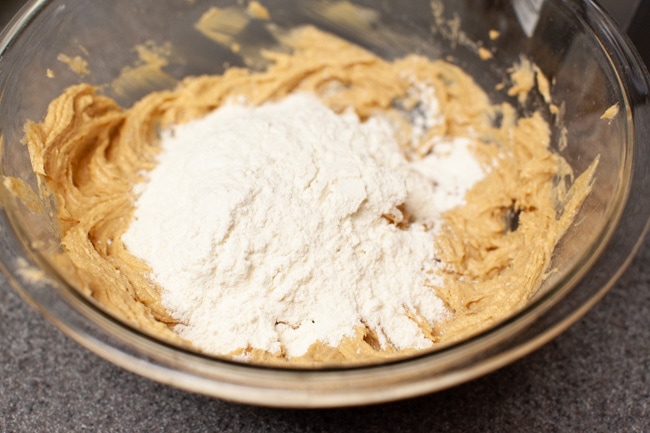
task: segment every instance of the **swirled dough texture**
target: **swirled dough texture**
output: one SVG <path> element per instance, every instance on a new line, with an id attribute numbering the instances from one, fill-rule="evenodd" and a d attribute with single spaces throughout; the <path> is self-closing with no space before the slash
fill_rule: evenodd
<path id="1" fill-rule="evenodd" d="M 398 141 L 412 158 L 429 153 L 432 135 L 444 135 L 472 137 L 477 160 L 494 168 L 466 194 L 466 204 L 445 213 L 436 246 L 446 266 L 443 289 L 435 288 L 454 316 L 434 330 L 423 325 L 424 330 L 435 343 L 453 342 L 480 331 L 523 307 L 545 278 L 555 245 L 569 225 L 588 191 L 595 164 L 575 181 L 570 190 L 553 181 L 571 173 L 564 159 L 549 150 L 550 128 L 539 114 L 519 119 L 509 104 L 492 105 L 483 91 L 467 74 L 454 65 L 413 55 L 391 62 L 331 35 L 308 27 L 295 30 L 287 39 L 293 53 L 265 53 L 273 63 L 266 71 L 254 73 L 242 68 L 230 68 L 221 76 L 204 76 L 185 79 L 174 90 L 152 93 L 126 110 L 88 85 L 75 85 L 51 103 L 42 123 L 27 123 L 25 140 L 43 191 L 55 197 L 63 253 L 58 258 L 61 269 L 76 286 L 111 313 L 139 329 L 169 341 L 190 346 L 173 332 L 174 321 L 160 302 L 160 290 L 148 278 L 148 265 L 128 252 L 121 241 L 134 213 L 134 188 L 157 163 L 159 129 L 203 116 L 233 98 L 243 98 L 253 105 L 280 99 L 293 92 L 312 92 L 337 113 L 352 108 L 362 120 L 380 113 L 399 125 Z M 370 362 L 413 352 L 378 347 L 371 330 L 358 328 L 355 337 L 345 338 L 337 348 L 315 342 L 304 356 L 287 360 L 282 353 L 267 353 L 245 347 L 231 355 L 245 355 L 253 362 L 310 364 Z M 414 80 L 434 87 L 444 121 L 429 129 L 419 142 L 412 143 L 408 111 L 416 108 L 411 92 Z"/>

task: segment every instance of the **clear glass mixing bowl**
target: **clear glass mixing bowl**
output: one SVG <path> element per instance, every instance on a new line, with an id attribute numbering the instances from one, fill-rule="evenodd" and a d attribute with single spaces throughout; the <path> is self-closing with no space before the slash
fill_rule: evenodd
<path id="1" fill-rule="evenodd" d="M 605 293 L 626 266 L 646 232 L 650 212 L 649 187 L 650 106 L 648 99 L 648 73 L 627 39 L 599 7 L 588 1 L 541 1 L 494 1 L 385 1 L 359 0 L 336 3 L 345 13 L 326 13 L 335 2 L 330 0 L 261 0 L 276 26 L 288 28 L 309 23 L 339 35 L 391 59 L 412 52 L 450 60 L 471 74 L 495 101 L 517 102 L 494 87 L 508 77 L 507 69 L 523 55 L 534 61 L 552 81 L 551 94 L 564 111 L 562 124 L 553 124 L 553 145 L 579 174 L 600 154 L 600 162 L 592 192 L 554 254 L 552 266 L 557 269 L 525 309 L 466 340 L 410 358 L 366 366 L 311 369 L 264 367 L 206 356 L 159 341 L 111 316 L 68 284 L 47 257 L 58 248 L 57 230 L 50 214 L 33 212 L 3 188 L 0 216 L 0 259 L 4 273 L 24 299 L 79 343 L 116 364 L 154 380 L 204 394 L 244 402 L 276 406 L 312 407 L 341 406 L 392 400 L 443 389 L 490 372 L 526 354 L 553 338 L 586 312 Z M 35 187 L 26 146 L 21 143 L 24 122 L 43 118 L 48 103 L 68 86 L 83 81 L 102 86 L 119 76 L 124 66 L 137 64 L 136 44 L 170 45 L 176 59 L 163 69 L 166 79 L 122 83 L 120 93 L 108 88 L 104 91 L 126 107 L 148 92 L 170 87 L 184 76 L 221 73 L 229 65 L 243 65 L 242 59 L 227 48 L 216 44 L 194 29 L 194 24 L 210 6 L 245 8 L 247 2 L 208 0 L 116 0 L 108 2 L 73 0 L 35 0 L 28 4 L 4 31 L 0 40 L 0 129 L 2 136 L 1 175 L 20 178 Z M 239 34 L 238 44 L 264 47 L 272 41 L 264 21 L 252 21 Z M 88 62 L 89 75 L 81 75 L 59 60 L 61 52 L 71 58 L 79 55 Z M 539 109 L 552 121 L 541 94 L 534 93 L 519 110 L 524 114 Z M 621 113 L 609 121 L 600 118 L 607 108 L 618 102 Z M 494 58 L 484 62 L 476 53 L 480 46 L 490 49 Z"/>

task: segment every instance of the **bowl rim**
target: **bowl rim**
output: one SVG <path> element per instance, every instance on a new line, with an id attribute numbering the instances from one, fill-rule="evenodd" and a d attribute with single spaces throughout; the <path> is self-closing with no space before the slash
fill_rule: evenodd
<path id="1" fill-rule="evenodd" d="M 556 336 L 585 314 L 609 289 L 627 266 L 640 246 L 649 227 L 650 204 L 645 199 L 650 184 L 647 163 L 636 155 L 650 155 L 650 113 L 648 72 L 631 44 L 600 6 L 588 1 L 581 19 L 598 40 L 619 80 L 624 99 L 621 110 L 628 120 L 625 189 L 612 208 L 613 216 L 583 254 L 553 286 L 513 315 L 470 337 L 434 350 L 380 363 L 345 366 L 326 366 L 318 369 L 301 367 L 252 364 L 200 353 L 158 339 L 111 315 L 98 304 L 67 284 L 60 274 L 35 250 L 22 243 L 20 257 L 51 275 L 45 284 L 33 284 L 22 275 L 15 262 L 10 262 L 4 251 L 0 254 L 2 271 L 19 294 L 49 320 L 82 345 L 115 364 L 149 378 L 188 390 L 236 401 L 274 406 L 313 407 L 340 406 L 380 402 L 417 395 L 449 387 L 493 371 L 531 352 Z M 14 18 L 0 35 L 0 59 L 36 16 L 49 4 L 51 0 L 31 0 Z M 19 222 L 4 207 L 0 216 L 0 233 L 10 237 L 21 231 Z M 600 263 L 611 263 L 604 275 L 585 279 L 585 273 Z M 577 291 L 582 291 L 572 307 L 559 305 L 561 300 L 575 297 Z M 379 384 L 377 380 L 391 374 L 399 376 L 399 381 Z M 569 11 L 576 14 L 575 2 L 561 3 Z M 182 356 L 185 362 L 181 371 L 174 364 Z M 622 76 L 618 71 L 628 71 L 630 75 Z M 359 393 L 349 396 L 351 388 Z M 648 122 L 634 122 L 642 117 Z M 18 235 L 14 245 L 21 243 Z M 451 373 L 443 368 L 451 366 Z"/>

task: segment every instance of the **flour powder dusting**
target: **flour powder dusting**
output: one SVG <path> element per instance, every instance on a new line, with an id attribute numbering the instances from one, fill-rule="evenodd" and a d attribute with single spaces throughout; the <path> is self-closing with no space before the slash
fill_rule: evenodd
<path id="1" fill-rule="evenodd" d="M 442 265 L 436 257 L 435 233 L 441 212 L 462 203 L 466 191 L 484 175 L 479 164 L 473 159 L 468 138 L 439 138 L 434 151 L 423 159 L 409 163 L 396 143 L 390 122 L 377 116 L 362 123 L 354 113 L 336 114 L 310 94 L 296 94 L 256 108 L 229 103 L 205 117 L 164 131 L 161 138 L 162 149 L 157 167 L 149 173 L 148 183 L 140 186 L 134 219 L 122 239 L 130 252 L 146 261 L 152 270 L 151 278 L 163 288 L 162 303 L 180 323 L 175 331 L 201 349 L 211 353 L 227 354 L 239 349 L 254 348 L 276 353 L 283 349 L 288 357 L 301 356 L 316 341 L 335 347 L 358 326 L 372 329 L 382 347 L 425 349 L 432 344 L 423 331 L 422 322 L 433 326 L 450 315 L 434 291 L 442 282 L 436 275 Z"/>

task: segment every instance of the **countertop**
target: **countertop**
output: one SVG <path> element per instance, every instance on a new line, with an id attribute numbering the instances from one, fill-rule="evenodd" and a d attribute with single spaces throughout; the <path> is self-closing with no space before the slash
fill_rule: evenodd
<path id="1" fill-rule="evenodd" d="M 209 398 L 161 385 L 123 370 L 89 352 L 64 335 L 21 300 L 2 277 L 0 284 L 0 432 L 159 432 L 432 432 L 436 431 L 493 432 L 517 431 L 554 432 L 582 431 L 599 432 L 649 432 L 650 425 L 650 240 L 646 239 L 639 253 L 617 284 L 588 314 L 560 336 L 533 353 L 494 373 L 445 391 L 399 402 L 363 407 L 329 410 L 283 410 L 241 405 Z M 7 20 L 20 1 L 4 0 L 0 6 L 0 26 Z"/>

